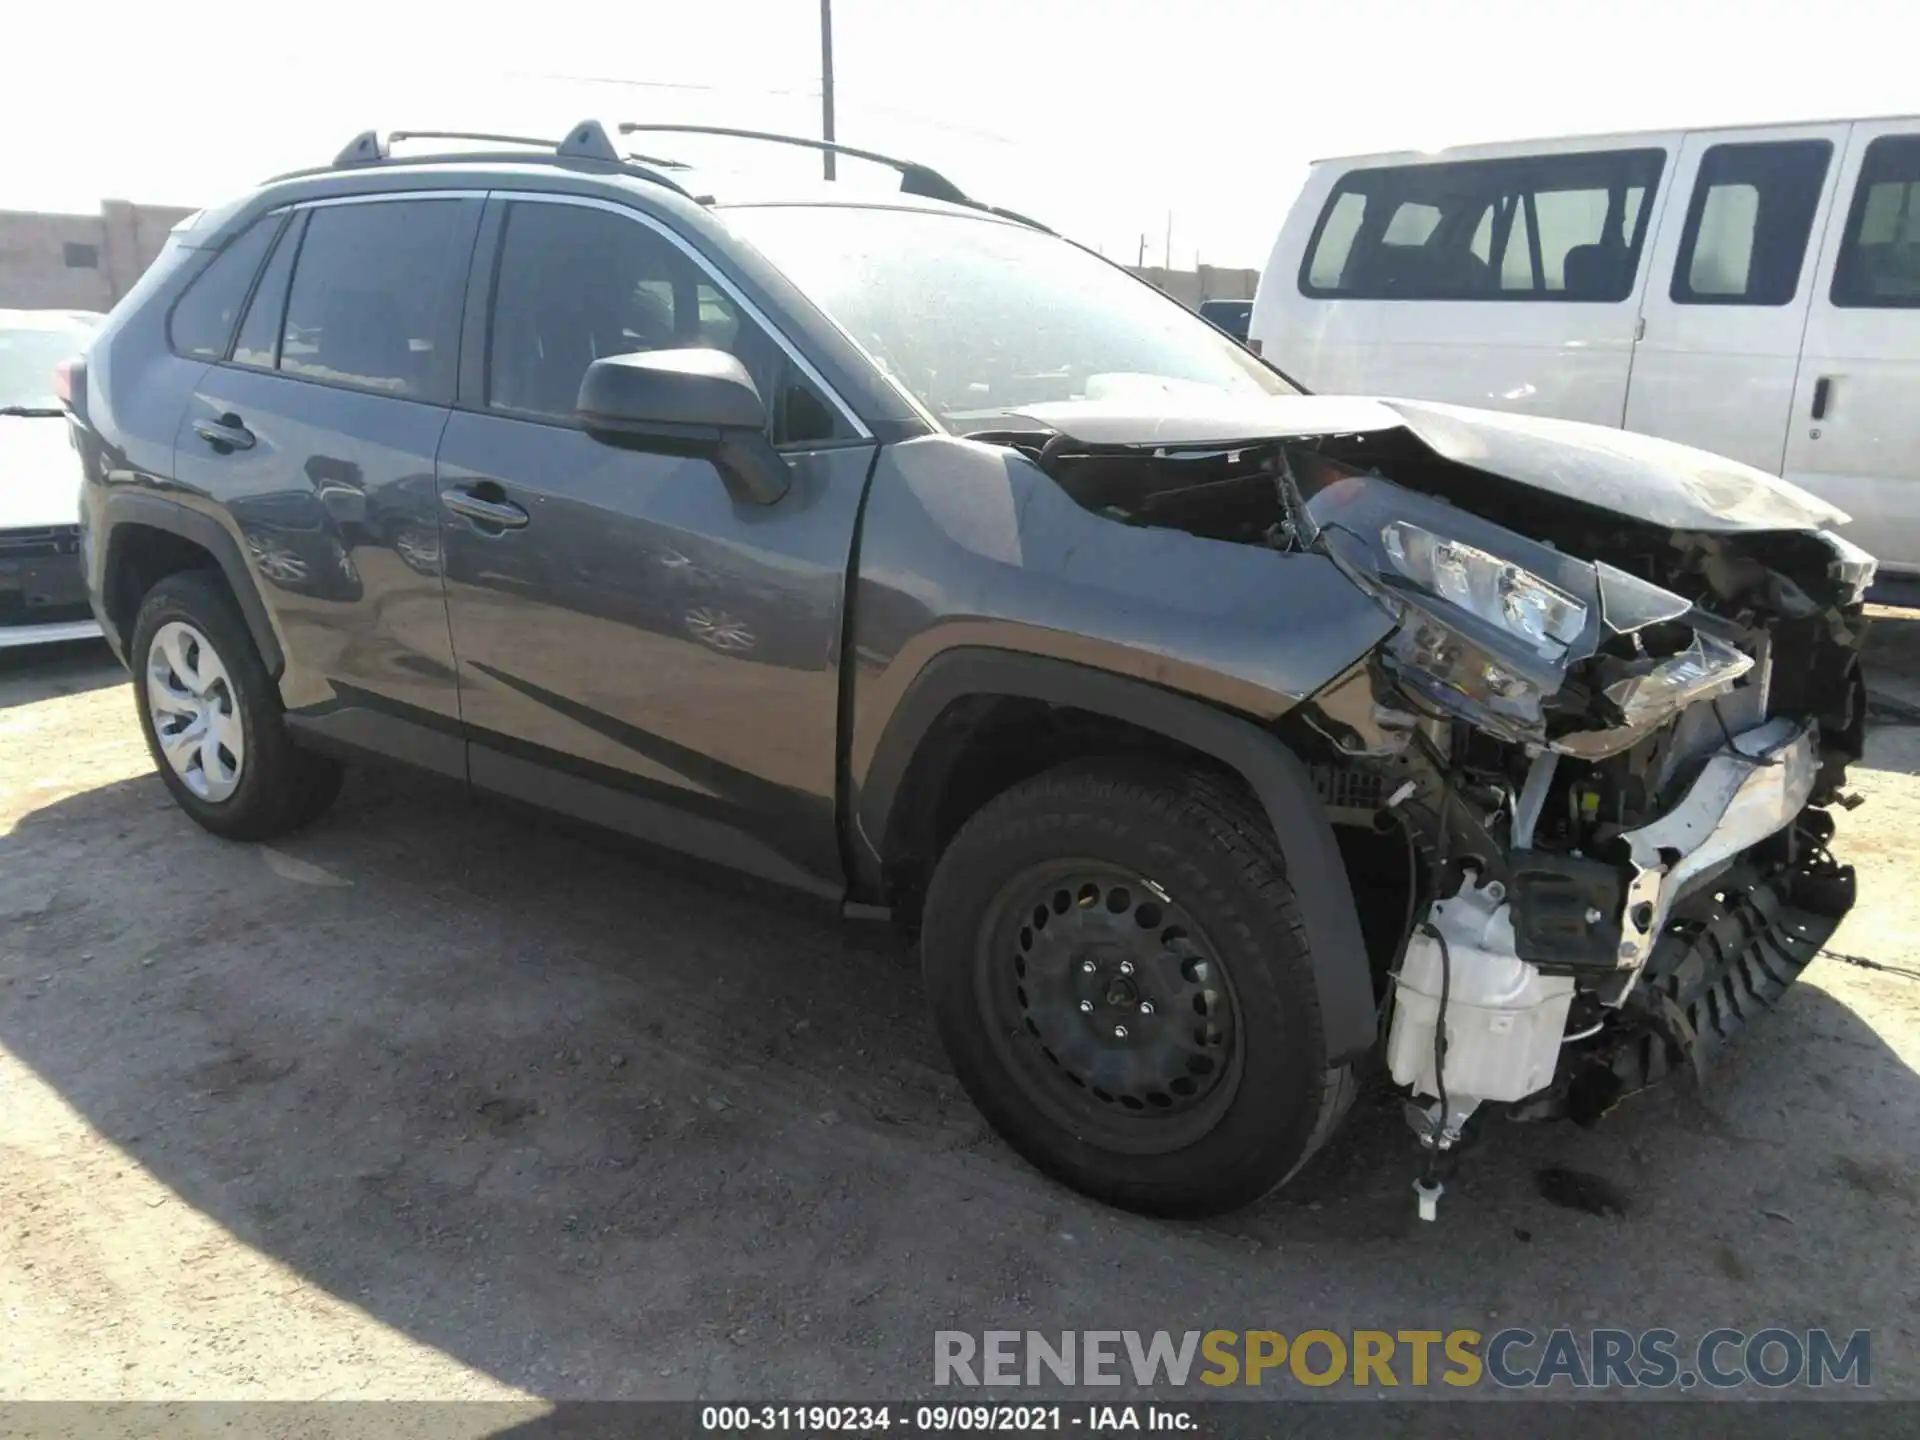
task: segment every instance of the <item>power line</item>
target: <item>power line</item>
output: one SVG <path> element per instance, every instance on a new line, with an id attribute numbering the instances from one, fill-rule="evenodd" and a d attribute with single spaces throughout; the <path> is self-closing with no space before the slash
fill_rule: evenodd
<path id="1" fill-rule="evenodd" d="M 579 75 L 549 72 L 507 71 L 502 73 L 504 77 L 623 87 L 721 94 L 745 94 L 800 98 L 818 98 L 821 92 L 816 88 L 799 89 L 745 86 L 734 84 L 722 85 L 688 82 L 667 82 L 603 76 Z"/>

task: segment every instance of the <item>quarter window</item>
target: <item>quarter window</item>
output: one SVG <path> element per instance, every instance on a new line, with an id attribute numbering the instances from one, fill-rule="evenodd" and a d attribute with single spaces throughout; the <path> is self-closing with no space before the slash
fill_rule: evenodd
<path id="1" fill-rule="evenodd" d="M 278 368 L 282 373 L 437 403 L 452 402 L 463 291 L 481 202 L 464 199 L 419 199 L 323 206 L 312 210 L 295 264 L 280 341 Z"/>
<path id="2" fill-rule="evenodd" d="M 1351 172 L 1340 180 L 1316 228 L 1300 278 L 1302 292 L 1311 296 L 1389 300 L 1546 300 L 1617 303 L 1630 295 L 1647 229 L 1647 198 L 1657 186 L 1666 156 L 1662 149 L 1644 149 L 1375 168 Z"/>
<path id="3" fill-rule="evenodd" d="M 536 417 L 572 419 L 584 371 L 598 358 L 658 349 L 711 348 L 730 352 L 744 364 L 769 407 L 773 438 L 779 443 L 833 440 L 851 435 L 824 399 L 794 368 L 783 350 L 672 242 L 635 218 L 598 208 L 563 203 L 517 202 L 508 209 L 500 251 L 488 345 L 487 406 Z"/>
<path id="4" fill-rule="evenodd" d="M 1878 137 L 1867 148 L 1852 204 L 1831 290 L 1832 304 L 1845 308 L 1920 308 L 1920 135 Z"/>
<path id="5" fill-rule="evenodd" d="M 1807 140 L 1715 145 L 1704 153 L 1688 210 L 1669 293 L 1678 304 L 1781 306 L 1794 298 L 1832 149 L 1826 140 Z"/>
<path id="6" fill-rule="evenodd" d="M 255 275 L 280 225 L 282 216 L 270 216 L 260 219 L 225 246 L 202 269 L 176 303 L 169 318 L 169 340 L 176 353 L 201 359 L 214 360 L 224 358 Z"/>

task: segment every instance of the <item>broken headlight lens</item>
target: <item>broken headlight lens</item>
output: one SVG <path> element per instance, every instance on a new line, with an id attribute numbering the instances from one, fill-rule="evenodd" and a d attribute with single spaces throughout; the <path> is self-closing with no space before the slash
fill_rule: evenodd
<path id="1" fill-rule="evenodd" d="M 1543 656 L 1557 655 L 1581 635 L 1587 620 L 1586 605 L 1525 568 L 1479 548 L 1444 537 L 1406 520 L 1392 520 L 1381 530 L 1382 543 L 1389 560 L 1410 583 L 1525 642 Z"/>
<path id="2" fill-rule="evenodd" d="M 1683 651 L 1663 659 L 1644 674 L 1623 679 L 1605 687 L 1604 694 L 1620 710 L 1625 726 L 1646 727 L 1696 701 L 1726 692 L 1756 664 L 1752 657 L 1731 645 L 1696 630 L 1692 643 Z"/>

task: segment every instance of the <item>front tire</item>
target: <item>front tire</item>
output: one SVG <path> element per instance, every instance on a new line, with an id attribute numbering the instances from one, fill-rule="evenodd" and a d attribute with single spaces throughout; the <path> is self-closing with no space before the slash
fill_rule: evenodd
<path id="1" fill-rule="evenodd" d="M 209 832 L 234 840 L 263 840 L 284 834 L 312 822 L 331 805 L 341 785 L 338 762 L 298 748 L 287 731 L 278 692 L 230 595 L 215 576 L 191 570 L 163 577 L 143 600 L 135 622 L 130 657 L 140 726 L 161 777 L 181 808 Z"/>
<path id="2" fill-rule="evenodd" d="M 1330 1063 L 1306 938 L 1278 848 L 1259 809 L 1217 781 L 1170 768 L 1077 761 L 1018 785 L 989 802 L 964 825 L 939 860 L 922 915 L 923 966 L 936 1023 L 963 1086 L 996 1129 L 1038 1169 L 1102 1201 L 1154 1215 L 1197 1216 L 1237 1209 L 1284 1182 L 1326 1141 L 1353 1097 L 1352 1071 Z"/>

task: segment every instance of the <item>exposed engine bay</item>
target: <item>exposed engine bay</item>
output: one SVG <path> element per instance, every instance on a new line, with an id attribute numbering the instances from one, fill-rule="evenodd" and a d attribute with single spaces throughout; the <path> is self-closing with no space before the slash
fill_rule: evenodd
<path id="1" fill-rule="evenodd" d="M 1286 720 L 1291 739 L 1314 761 L 1334 821 L 1402 841 L 1408 867 L 1405 920 L 1375 963 L 1379 993 L 1392 996 L 1384 1053 L 1428 1160 L 1418 1185 L 1423 1218 L 1432 1218 L 1445 1167 L 1489 1104 L 1522 1118 L 1592 1118 L 1677 1068 L 1699 1068 L 1742 1022 L 1774 1003 L 1853 905 L 1854 873 L 1828 853 L 1849 763 L 1861 757 L 1866 694 L 1859 660 L 1873 559 L 1831 531 L 1846 518 L 1813 497 L 1744 466 L 1623 432 L 1401 402 L 1324 402 L 1332 425 L 1263 433 L 1240 417 L 1137 421 L 1076 406 L 1033 407 L 1045 429 L 975 436 L 1022 449 L 1083 507 L 1125 523 L 1328 557 L 1397 619 L 1390 637 Z"/>

